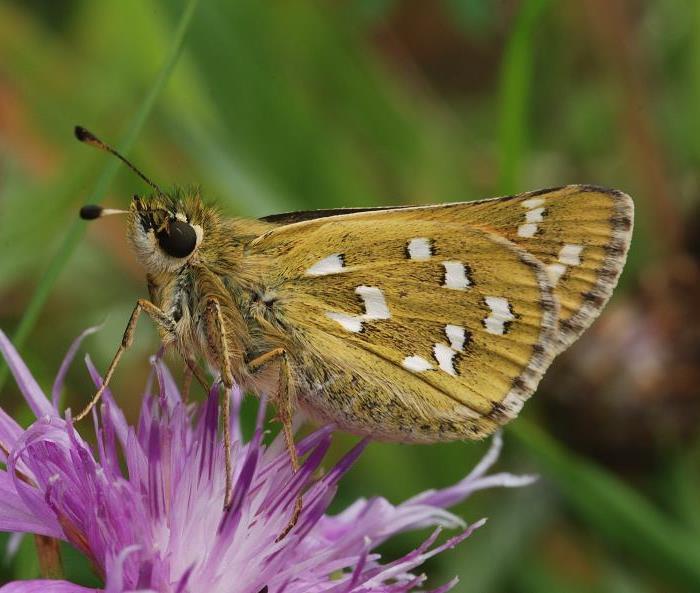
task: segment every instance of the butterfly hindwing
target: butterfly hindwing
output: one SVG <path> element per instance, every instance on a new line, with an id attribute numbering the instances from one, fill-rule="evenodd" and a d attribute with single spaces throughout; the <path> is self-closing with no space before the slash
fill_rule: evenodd
<path id="1" fill-rule="evenodd" d="M 458 222 L 445 223 L 428 220 L 396 220 L 396 213 L 367 219 L 327 218 L 308 225 L 301 233 L 289 225 L 256 240 L 254 252 L 274 256 L 273 289 L 283 307 L 285 319 L 295 328 L 303 328 L 308 348 L 314 348 L 322 358 L 383 380 L 389 375 L 420 408 L 428 398 L 434 411 L 456 403 L 479 417 L 489 418 L 491 428 L 517 414 L 523 402 L 532 392 L 551 359 L 556 337 L 557 308 L 544 267 L 525 251 L 496 234 Z"/>

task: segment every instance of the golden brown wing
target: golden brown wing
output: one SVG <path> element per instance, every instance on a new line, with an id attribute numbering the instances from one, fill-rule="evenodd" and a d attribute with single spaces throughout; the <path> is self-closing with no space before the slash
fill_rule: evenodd
<path id="1" fill-rule="evenodd" d="M 440 410 L 456 402 L 480 416 L 499 422 L 516 415 L 525 399 L 532 393 L 552 358 L 556 339 L 557 308 L 544 267 L 533 257 L 503 237 L 462 223 L 404 220 L 392 213 L 368 219 L 327 218 L 302 230 L 286 226 L 255 241 L 250 253 L 271 257 L 270 284 L 284 312 L 285 321 L 305 335 L 308 346 L 327 362 L 375 375 L 378 382 L 390 377 L 393 384 L 401 385 L 415 408 Z"/>
<path id="2" fill-rule="evenodd" d="M 307 346 L 335 368 L 353 368 L 379 385 L 400 385 L 407 401 L 401 403 L 416 408 L 423 419 L 439 413 L 455 415 L 455 404 L 470 412 L 463 417 L 477 418 L 477 431 L 481 436 L 517 414 L 524 400 L 531 395 L 554 356 L 570 343 L 592 322 L 608 299 L 622 269 L 632 230 L 632 200 L 619 192 L 579 186 L 569 187 L 477 202 L 361 212 L 319 218 L 282 226 L 261 236 L 250 245 L 249 253 L 268 262 L 267 278 L 288 324 L 305 337 Z"/>
<path id="3" fill-rule="evenodd" d="M 428 206 L 354 210 L 346 209 L 336 211 L 344 218 L 367 219 L 389 213 L 405 221 L 428 219 L 438 221 L 464 223 L 497 233 L 525 249 L 544 264 L 555 287 L 555 295 L 560 305 L 558 353 L 572 344 L 596 318 L 610 297 L 624 265 L 632 236 L 634 209 L 632 199 L 621 191 L 588 185 L 571 185 L 503 197 L 476 201 Z M 323 210 L 277 216 L 276 222 L 303 220 L 315 225 L 323 221 L 317 219 L 331 216 L 332 210 Z M 290 225 L 289 230 L 295 229 L 298 225 Z"/>

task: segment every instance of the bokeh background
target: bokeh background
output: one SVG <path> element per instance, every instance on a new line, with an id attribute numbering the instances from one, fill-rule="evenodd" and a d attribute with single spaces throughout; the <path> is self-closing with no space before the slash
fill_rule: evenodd
<path id="1" fill-rule="evenodd" d="M 135 300 L 146 293 L 144 277 L 125 245 L 123 220 L 115 217 L 89 227 L 76 219 L 78 206 L 89 201 L 120 207 L 145 186 L 113 159 L 74 141 L 71 127 L 79 122 L 123 149 L 162 186 L 196 184 L 228 214 L 252 217 L 298 209 L 465 200 L 570 183 L 594 183 L 623 189 L 635 197 L 638 221 L 629 261 L 615 297 L 595 327 L 556 363 L 521 418 L 505 430 L 505 454 L 498 467 L 542 475 L 538 485 L 524 490 L 483 492 L 456 510 L 469 522 L 486 515 L 490 523 L 466 542 L 427 565 L 434 586 L 460 574 L 459 593 L 700 592 L 700 327 L 698 323 L 700 235 L 700 3 L 675 0 L 582 0 L 574 3 L 545 0 L 361 0 L 313 1 L 205 0 L 195 7 L 192 0 L 3 0 L 0 4 L 0 329 L 11 335 L 42 384 L 48 387 L 71 340 L 85 327 L 104 322 L 104 328 L 83 346 L 103 369 L 113 354 Z M 424 489 L 448 485 L 462 477 L 485 450 L 485 443 L 427 446 L 372 444 L 342 485 L 337 508 L 358 496 L 384 495 L 395 503 Z M 114 380 L 115 392 L 133 420 L 158 337 L 145 321 Z M 31 538 L 25 539 L 15 557 L 0 561 L 0 581 L 35 577 L 38 569 Z M 85 370 L 77 363 L 69 376 L 65 402 L 77 409 L 92 393 Z M 0 373 L 0 404 L 28 423 L 30 418 L 4 368 Z M 98 583 L 78 555 L 65 548 L 68 577 L 86 583 Z M 385 546 L 389 558 L 417 543 L 424 534 L 414 534 Z M 340 437 L 332 454 L 346 450 L 354 438 Z"/>

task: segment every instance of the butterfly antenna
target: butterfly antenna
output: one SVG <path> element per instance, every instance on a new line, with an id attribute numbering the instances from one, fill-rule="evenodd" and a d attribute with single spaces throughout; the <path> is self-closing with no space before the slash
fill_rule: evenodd
<path id="1" fill-rule="evenodd" d="M 117 157 L 160 195 L 165 195 L 158 185 L 152 181 L 127 159 L 116 150 L 102 141 L 84 127 L 80 126 L 75 126 L 74 131 L 75 137 L 80 141 L 99 149 L 107 152 Z"/>
<path id="2" fill-rule="evenodd" d="M 128 210 L 105 208 L 99 205 L 92 205 L 86 205 L 81 208 L 79 214 L 83 220 L 94 220 L 108 215 L 125 214 L 129 214 Z"/>

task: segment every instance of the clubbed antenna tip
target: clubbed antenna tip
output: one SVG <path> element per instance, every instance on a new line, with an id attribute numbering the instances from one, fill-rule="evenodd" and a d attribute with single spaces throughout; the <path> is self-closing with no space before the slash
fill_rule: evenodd
<path id="1" fill-rule="evenodd" d="M 81 219 L 86 220 L 93 220 L 98 218 L 102 215 L 103 207 L 98 205 L 86 205 L 81 208 L 79 214 Z M 76 137 L 77 133 L 78 128 L 76 128 Z"/>
<path id="2" fill-rule="evenodd" d="M 74 131 L 75 136 L 79 141 L 84 142 L 92 142 L 98 139 L 94 135 L 85 128 L 81 126 L 75 126 Z"/>
<path id="3" fill-rule="evenodd" d="M 105 216 L 121 214 L 128 214 L 128 210 L 109 208 L 105 208 L 99 205 L 85 205 L 80 210 L 80 217 L 84 220 L 94 220 Z"/>

